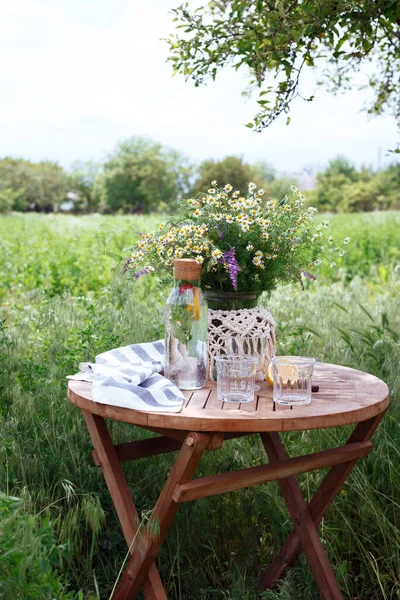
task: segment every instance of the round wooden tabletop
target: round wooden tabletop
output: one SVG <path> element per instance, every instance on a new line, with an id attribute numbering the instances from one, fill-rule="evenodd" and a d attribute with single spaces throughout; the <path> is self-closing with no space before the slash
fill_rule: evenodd
<path id="1" fill-rule="evenodd" d="M 267 382 L 262 382 L 253 402 L 239 405 L 221 402 L 217 399 L 215 382 L 209 382 L 200 390 L 184 392 L 185 400 L 182 410 L 178 413 L 147 412 L 96 403 L 92 399 L 90 383 L 70 380 L 68 388 L 68 396 L 72 403 L 84 410 L 101 416 L 145 427 L 195 431 L 220 432 L 249 432 L 301 430 L 332 427 L 356 423 L 378 415 L 387 408 L 390 402 L 388 387 L 384 382 L 374 376 L 357 370 L 330 364 L 316 363 L 313 376 L 313 385 L 319 385 L 319 391 L 312 394 L 311 404 L 295 407 L 275 405 L 272 399 L 272 389 Z"/>

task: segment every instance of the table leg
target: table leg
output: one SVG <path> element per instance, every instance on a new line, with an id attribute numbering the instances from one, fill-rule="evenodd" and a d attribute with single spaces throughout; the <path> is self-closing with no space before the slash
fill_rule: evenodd
<path id="1" fill-rule="evenodd" d="M 319 524 L 335 498 L 347 479 L 356 463 L 357 459 L 332 467 L 327 474 L 313 497 L 307 506 L 315 525 Z M 284 543 L 277 557 L 270 566 L 268 570 L 263 576 L 261 585 L 262 589 L 273 589 L 282 577 L 287 569 L 302 551 L 302 544 L 295 528 Z M 375 417 L 359 423 L 349 438 L 347 444 L 358 442 L 369 441 L 382 419 L 386 411 Z"/>
<path id="2" fill-rule="evenodd" d="M 160 495 L 146 529 L 142 534 L 136 545 L 134 554 L 130 559 L 113 596 L 113 600 L 127 600 L 135 598 L 148 575 L 149 570 L 155 559 L 179 506 L 172 498 L 172 493 L 177 485 L 190 481 L 193 477 L 200 460 L 210 441 L 210 434 L 189 432 L 181 448 L 168 478 Z"/>
<path id="3" fill-rule="evenodd" d="M 104 418 L 82 410 L 85 421 L 103 473 L 111 497 L 120 522 L 123 533 L 131 554 L 133 554 L 133 541 L 137 535 L 138 527 L 140 520 L 129 489 L 105 423 Z M 168 600 L 154 561 L 148 571 L 148 575 L 143 581 L 143 589 L 146 600 Z"/>
<path id="4" fill-rule="evenodd" d="M 303 549 L 306 555 L 323 600 L 344 600 L 322 543 L 318 536 L 317 530 L 300 489 L 294 475 L 278 481 L 281 491 L 290 514 Z M 285 460 L 286 456 L 278 433 L 261 433 L 262 441 L 271 463 Z"/>

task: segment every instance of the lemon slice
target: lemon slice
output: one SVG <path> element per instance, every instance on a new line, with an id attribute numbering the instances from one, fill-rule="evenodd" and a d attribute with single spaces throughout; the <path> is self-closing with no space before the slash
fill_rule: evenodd
<path id="1" fill-rule="evenodd" d="M 194 320 L 197 320 L 196 321 L 200 319 L 200 312 L 199 293 L 199 288 L 197 287 L 195 287 L 193 291 L 194 291 L 194 311 L 195 313 Z"/>
<path id="2" fill-rule="evenodd" d="M 278 373 L 282 380 L 282 383 L 285 384 L 290 380 L 291 384 L 297 381 L 298 375 L 298 368 L 294 365 L 280 365 L 278 368 Z M 273 386 L 273 365 L 271 360 L 268 366 L 266 374 L 266 379 L 271 386 Z"/>
<path id="3" fill-rule="evenodd" d="M 197 321 L 200 319 L 200 311 L 199 292 L 199 288 L 195 287 L 194 286 L 193 291 L 194 304 L 188 304 L 186 308 L 186 312 L 190 312 L 194 311 L 194 320 Z"/>
<path id="4" fill-rule="evenodd" d="M 273 366 L 272 362 L 273 361 L 269 362 L 266 373 L 266 379 L 268 383 L 272 386 L 273 386 Z"/>

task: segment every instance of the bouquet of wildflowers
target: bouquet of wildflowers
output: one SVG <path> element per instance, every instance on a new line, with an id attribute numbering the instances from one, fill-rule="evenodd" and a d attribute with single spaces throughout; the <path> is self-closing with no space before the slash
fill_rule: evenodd
<path id="1" fill-rule="evenodd" d="M 333 238 L 326 235 L 324 230 L 330 224 L 325 220 L 316 226 L 314 218 L 317 211 L 314 207 L 304 208 L 304 195 L 292 185 L 290 192 L 279 202 L 264 198 L 264 191 L 250 182 L 246 196 L 234 190 L 229 183 L 220 188 L 214 180 L 207 193 L 180 202 L 177 216 L 160 225 L 157 232 L 142 234 L 125 265 L 124 270 L 133 273 L 135 279 L 150 272 L 170 271 L 175 258 L 192 258 L 202 265 L 202 288 L 208 290 L 250 292 L 270 292 L 281 282 L 297 281 L 301 284 L 304 277 L 315 279 L 310 270 L 322 263 L 322 258 L 331 251 L 343 255 L 345 251 L 334 244 Z M 330 258 L 331 267 L 336 263 Z"/>

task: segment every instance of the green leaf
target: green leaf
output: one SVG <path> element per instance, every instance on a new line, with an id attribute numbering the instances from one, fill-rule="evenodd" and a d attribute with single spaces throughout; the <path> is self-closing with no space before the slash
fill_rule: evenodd
<path id="1" fill-rule="evenodd" d="M 278 12 L 280 17 L 283 18 L 286 16 L 285 10 L 283 2 L 279 2 L 277 5 Z"/>

